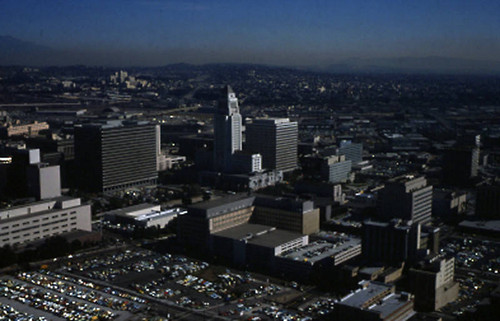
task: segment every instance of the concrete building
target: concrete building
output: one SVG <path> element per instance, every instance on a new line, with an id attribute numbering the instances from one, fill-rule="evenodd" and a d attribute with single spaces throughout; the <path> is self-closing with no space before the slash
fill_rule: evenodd
<path id="1" fill-rule="evenodd" d="M 350 160 L 346 160 L 345 155 L 340 155 L 338 156 L 334 155 L 325 158 L 321 165 L 321 175 L 322 179 L 326 180 L 331 183 L 340 183 L 345 182 L 351 179 L 351 171 L 352 163 Z"/>
<path id="2" fill-rule="evenodd" d="M 227 86 L 224 93 L 224 97 L 220 100 L 214 116 L 214 133 L 215 137 L 214 142 L 214 166 L 216 171 L 223 172 L 231 171 L 231 162 L 233 154 L 237 151 L 242 150 L 242 118 L 239 112 L 238 100 L 234 92 L 230 86 Z"/>
<path id="3" fill-rule="evenodd" d="M 13 245 L 35 241 L 48 237 L 76 230 L 91 231 L 91 210 L 90 205 L 81 204 L 80 198 L 60 197 L 41 201 L 25 205 L 8 208 L 0 211 L 0 247 L 8 244 Z"/>
<path id="4" fill-rule="evenodd" d="M 363 161 L 362 157 L 363 155 L 363 144 L 359 143 L 353 143 L 352 141 L 344 140 L 342 141 L 341 141 L 339 146 L 337 150 L 337 155 L 345 155 L 345 159 L 351 161 L 353 166 Z"/>
<path id="5" fill-rule="evenodd" d="M 312 201 L 301 201 L 293 199 L 246 195 L 240 194 L 200 203 L 189 206 L 187 214 L 180 217 L 178 225 L 179 229 L 179 236 L 182 242 L 188 246 L 207 247 L 211 235 L 246 223 L 269 226 L 303 235 L 319 231 L 319 209 L 314 209 Z"/>
<path id="6" fill-rule="evenodd" d="M 302 200 L 283 197 L 276 197 L 264 195 L 257 195 L 254 202 L 255 208 L 250 222 L 267 225 L 274 226 L 278 228 L 302 234 L 310 234 L 319 232 L 320 223 L 319 208 L 314 208 L 314 202 L 307 200 Z"/>
<path id="7" fill-rule="evenodd" d="M 310 241 L 313 238 L 320 238 L 302 247 L 285 252 L 276 257 L 276 270 L 290 278 L 298 280 L 307 280 L 312 273 L 316 271 L 331 273 L 331 269 L 360 256 L 361 254 L 361 239 L 356 237 L 339 233 L 335 233 L 334 237 L 332 233 L 321 232 L 320 236 L 314 235 L 310 236 Z"/>
<path id="8" fill-rule="evenodd" d="M 208 243 L 210 235 L 242 224 L 248 223 L 253 212 L 255 197 L 246 195 L 235 195 L 235 196 L 217 199 L 192 205 L 188 207 L 188 213 L 180 218 L 178 224 L 179 231 L 178 235 L 182 242 L 189 246 L 208 249 Z"/>
<path id="9" fill-rule="evenodd" d="M 139 227 L 144 228 L 149 228 L 153 227 L 162 228 L 166 227 L 171 221 L 179 216 L 187 213 L 187 211 L 180 208 L 174 208 L 165 210 L 161 210 L 160 205 L 145 203 L 105 212 L 103 216 L 105 221 L 113 225 L 119 224 L 126 228 L 129 226 L 133 228 Z"/>
<path id="10" fill-rule="evenodd" d="M 75 156 L 76 166 L 80 172 L 78 176 L 78 186 L 86 191 L 99 192 L 110 194 L 128 188 L 156 184 L 158 176 L 157 169 L 157 143 L 155 126 L 147 122 L 134 122 L 117 120 L 100 123 L 85 124 L 75 126 Z"/>
<path id="11" fill-rule="evenodd" d="M 427 185 L 427 180 L 423 177 L 415 177 L 411 175 L 397 177 L 392 179 L 386 183 L 384 188 L 379 191 L 378 196 L 378 207 L 379 215 L 386 220 L 390 220 L 394 218 L 402 219 L 407 221 L 411 220 L 414 223 L 420 223 L 424 224 L 431 221 L 432 207 L 432 199 L 433 187 Z"/>
<path id="12" fill-rule="evenodd" d="M 382 222 L 366 221 L 363 223 L 362 246 L 363 257 L 370 263 L 381 263 L 391 265 L 398 265 L 402 262 L 416 258 L 418 249 L 420 249 L 420 224 L 413 224 L 410 222 L 403 222 L 400 220 L 395 219 L 390 222 Z"/>
<path id="13" fill-rule="evenodd" d="M 395 286 L 372 281 L 362 281 L 358 284 L 362 287 L 350 294 L 342 298 L 335 306 L 335 314 L 339 320 L 378 321 L 400 321 L 407 320 L 416 313 L 413 309 L 414 304 L 412 295 L 404 292 L 396 293 Z"/>
<path id="14" fill-rule="evenodd" d="M 240 225 L 215 233 L 211 235 L 211 251 L 216 255 L 230 260 L 233 264 L 241 266 L 245 265 L 260 269 L 272 270 L 275 264 L 275 257 L 283 253 L 303 246 L 308 244 L 308 236 L 277 229 L 274 227 L 258 224 L 240 224 Z"/>
<path id="15" fill-rule="evenodd" d="M 446 258 L 440 255 L 434 255 L 419 264 L 419 267 L 410 269 L 410 277 L 412 286 L 412 290 L 415 294 L 415 308 L 420 311 L 434 311 L 439 309 L 449 303 L 454 301 L 458 298 L 459 288 L 459 284 L 454 281 L 454 257 Z"/>
<path id="16" fill-rule="evenodd" d="M 280 170 L 284 172 L 292 171 L 297 168 L 298 149 L 298 126 L 297 122 L 292 122 L 287 118 L 270 118 L 266 119 L 255 119 L 253 122 L 246 125 L 246 149 L 251 152 L 262 154 L 262 164 L 263 168 Z"/>
<path id="17" fill-rule="evenodd" d="M 56 197 L 61 196 L 61 187 L 60 166 L 49 166 L 43 163 L 31 164 L 27 169 L 27 179 L 29 196 L 30 195 L 34 196 L 37 200 L 41 200 L 48 199 Z"/>

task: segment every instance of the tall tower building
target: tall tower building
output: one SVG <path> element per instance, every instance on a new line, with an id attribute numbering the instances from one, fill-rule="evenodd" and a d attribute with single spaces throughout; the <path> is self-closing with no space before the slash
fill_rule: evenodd
<path id="1" fill-rule="evenodd" d="M 427 181 L 424 177 L 403 176 L 390 179 L 382 190 L 380 190 L 378 197 L 378 206 L 379 214 L 388 220 L 395 218 L 399 218 L 405 220 L 410 220 L 414 223 L 420 223 L 424 224 L 430 222 L 432 211 L 432 202 L 433 186 L 427 186 Z"/>
<path id="2" fill-rule="evenodd" d="M 233 154 L 237 151 L 242 150 L 242 120 L 241 115 L 239 112 L 238 100 L 236 97 L 234 92 L 230 86 L 227 86 L 224 93 L 224 97 L 220 100 L 214 116 L 214 133 L 215 137 L 214 144 L 214 166 L 216 171 L 227 171 L 231 170 L 231 159 Z"/>
<path id="3" fill-rule="evenodd" d="M 250 124 L 246 124 L 246 149 L 254 153 L 258 153 L 262 155 L 262 164 L 263 168 L 270 169 L 282 170 L 283 172 L 292 171 L 297 168 L 298 125 L 297 122 L 292 122 L 287 118 L 270 118 L 268 119 L 256 119 Z"/>
<path id="4" fill-rule="evenodd" d="M 75 126 L 75 159 L 77 168 L 80 173 L 77 177 L 79 187 L 88 191 L 111 193 L 131 187 L 155 184 L 158 176 L 156 169 L 157 144 L 155 126 L 147 122 L 133 122 L 111 121 L 103 124 L 98 123 L 79 125 Z"/>

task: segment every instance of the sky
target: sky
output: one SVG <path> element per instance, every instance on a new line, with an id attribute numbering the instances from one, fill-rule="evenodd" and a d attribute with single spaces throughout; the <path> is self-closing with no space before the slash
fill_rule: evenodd
<path id="1" fill-rule="evenodd" d="M 179 62 L 198 63 L 223 62 L 241 62 L 286 65 L 320 65 L 350 58 L 379 58 L 436 56 L 500 61 L 500 0 L 373 0 L 327 1 L 313 0 L 229 0 L 225 1 L 207 0 L 64 0 L 0 0 L 0 36 L 8 36 L 70 53 L 77 59 L 88 58 L 98 64 L 118 61 L 139 65 L 153 65 Z"/>

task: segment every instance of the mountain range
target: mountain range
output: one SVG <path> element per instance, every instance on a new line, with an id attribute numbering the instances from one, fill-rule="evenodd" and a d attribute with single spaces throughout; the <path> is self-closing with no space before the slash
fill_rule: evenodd
<path id="1" fill-rule="evenodd" d="M 429 73 L 452 74 L 500 74 L 500 61 L 490 61 L 434 56 L 426 57 L 405 57 L 383 58 L 354 58 L 339 60 L 333 58 L 330 64 L 315 66 L 310 65 L 298 66 L 292 66 L 296 68 L 323 72 L 340 73 Z M 0 65 L 53 66 L 60 66 L 81 64 L 86 65 L 98 65 L 118 67 L 139 66 L 145 61 L 157 62 L 157 66 L 169 64 L 167 54 L 164 59 L 157 53 L 148 60 L 148 52 L 142 53 L 136 52 L 127 57 L 123 55 L 117 58 L 115 53 L 100 52 L 96 50 L 80 51 L 73 50 L 57 49 L 22 40 L 9 36 L 0 36 Z"/>

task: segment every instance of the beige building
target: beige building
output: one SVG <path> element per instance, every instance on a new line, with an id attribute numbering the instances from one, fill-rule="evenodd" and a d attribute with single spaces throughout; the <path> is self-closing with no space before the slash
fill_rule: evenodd
<path id="1" fill-rule="evenodd" d="M 79 198 L 74 198 L 62 196 L 25 205 L 0 210 L 0 247 L 9 244 L 10 246 L 39 240 L 48 237 L 76 230 L 91 231 L 91 210 L 90 205 L 84 205 Z"/>
<path id="2" fill-rule="evenodd" d="M 35 121 L 32 123 L 21 124 L 20 121 L 13 123 L 8 123 L 3 125 L 3 128 L 0 128 L 0 132 L 2 137 L 23 136 L 37 136 L 40 131 L 49 129 L 49 124 L 45 122 L 39 122 Z"/>

